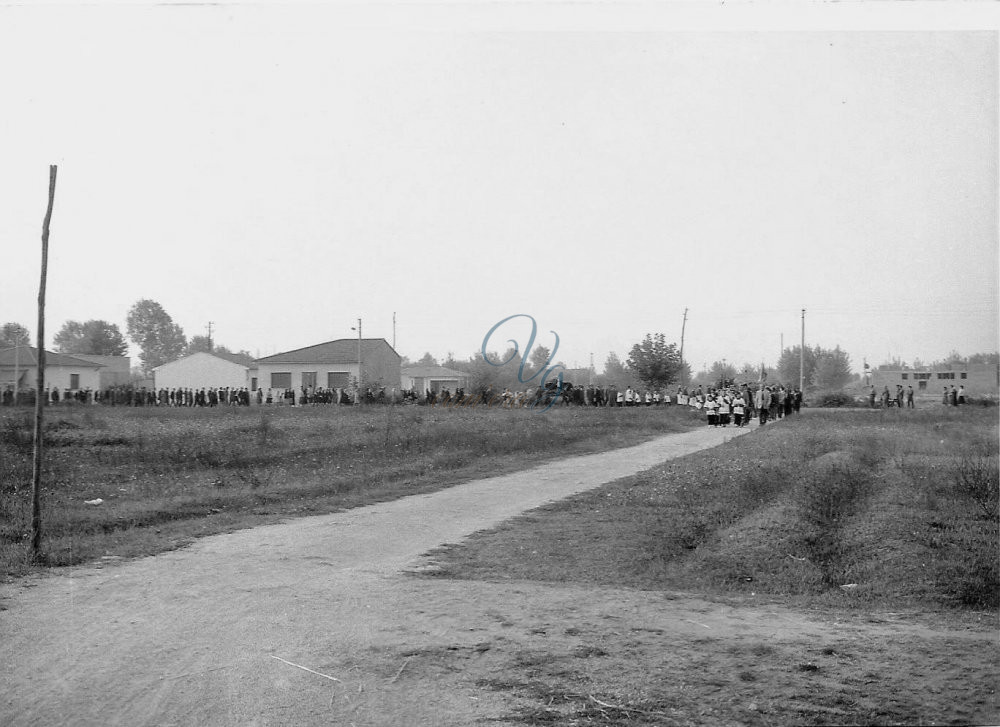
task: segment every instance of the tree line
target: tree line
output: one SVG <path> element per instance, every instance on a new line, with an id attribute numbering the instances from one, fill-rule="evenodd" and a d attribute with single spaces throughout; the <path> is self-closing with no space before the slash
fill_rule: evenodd
<path id="1" fill-rule="evenodd" d="M 199 352 L 221 353 L 244 357 L 249 364 L 253 357 L 246 351 L 232 351 L 225 346 L 215 344 L 209 336 L 196 335 L 188 339 L 181 328 L 158 302 L 142 298 L 129 309 L 126 320 L 126 339 L 118 325 L 104 320 L 66 321 L 52 339 L 54 347 L 58 353 L 112 356 L 124 356 L 128 354 L 128 339 L 139 348 L 140 369 L 144 375 L 149 375 L 154 368 L 187 355 Z M 15 322 L 9 322 L 0 327 L 0 349 L 21 345 L 31 345 L 30 331 L 24 326 Z"/>
<path id="2" fill-rule="evenodd" d="M 664 390 L 682 385 L 719 386 L 726 382 L 753 382 L 761 380 L 762 363 L 748 363 L 738 365 L 723 359 L 694 374 L 686 362 L 682 362 L 676 344 L 667 342 L 664 333 L 652 333 L 633 345 L 624 361 L 616 352 L 609 352 L 601 373 L 585 368 L 570 368 L 559 362 L 555 364 L 565 379 L 575 385 L 593 383 L 600 386 L 640 384 L 651 390 Z M 802 347 L 797 345 L 784 349 L 776 366 L 763 366 L 763 372 L 766 382 L 798 386 L 801 374 L 805 391 L 839 391 L 861 376 L 853 371 L 849 355 L 838 345 L 828 349 L 819 345 Z M 491 351 L 488 356 L 492 362 L 510 361 L 499 369 L 485 361 L 480 351 L 465 359 L 457 359 L 451 352 L 441 363 L 429 351 L 415 361 L 404 358 L 403 365 L 440 365 L 469 375 L 471 389 L 523 389 L 526 385 L 516 377 L 522 360 L 521 353 L 510 346 L 502 355 Z M 550 350 L 542 345 L 528 352 L 524 379 L 544 368 L 550 356 Z M 964 357 L 953 351 L 944 363 L 998 363 L 998 353 L 982 353 Z M 528 386 L 538 383 L 536 378 Z"/>
<path id="3" fill-rule="evenodd" d="M 415 361 L 404 358 L 403 366 L 421 365 L 430 366 L 441 366 L 469 375 L 469 386 L 472 391 L 484 391 L 492 387 L 495 392 L 505 389 L 520 390 L 541 385 L 541 379 L 546 375 L 546 381 L 555 382 L 561 373 L 564 381 L 575 385 L 588 384 L 592 378 L 596 385 L 615 385 L 642 384 L 650 390 L 664 390 L 680 381 L 682 372 L 687 372 L 687 366 L 682 364 L 676 344 L 667 342 L 664 333 L 650 333 L 632 347 L 624 362 L 613 352 L 609 354 L 602 373 L 591 372 L 589 368 L 574 368 L 566 366 L 562 361 L 551 362 L 552 353 L 549 348 L 540 345 L 527 352 L 526 360 L 518 347 L 512 346 L 502 353 L 488 351 L 485 359 L 481 350 L 465 359 L 457 359 L 452 352 L 441 363 L 429 351 Z"/>

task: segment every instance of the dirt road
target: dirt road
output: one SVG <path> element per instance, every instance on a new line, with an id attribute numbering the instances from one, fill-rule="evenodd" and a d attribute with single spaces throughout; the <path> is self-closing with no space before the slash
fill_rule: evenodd
<path id="1" fill-rule="evenodd" d="M 728 439 L 734 430 L 706 429 L 664 437 L 636 447 L 547 464 L 536 469 L 368 507 L 203 539 L 182 550 L 122 564 L 74 569 L 66 575 L 27 579 L 0 589 L 0 669 L 0 710 L 5 725 L 464 725 L 510 713 L 510 695 L 482 685 L 482 676 L 512 649 L 573 649 L 591 625 L 625 618 L 656 633 L 702 638 L 706 629 L 782 633 L 826 628 L 784 611 L 739 611 L 695 599 L 603 589 L 556 588 L 535 584 L 466 583 L 413 577 L 422 552 L 498 523 L 518 513 Z"/>

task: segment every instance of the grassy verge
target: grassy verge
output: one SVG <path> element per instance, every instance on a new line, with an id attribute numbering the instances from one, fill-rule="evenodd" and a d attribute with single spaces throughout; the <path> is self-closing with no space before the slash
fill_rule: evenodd
<path id="1" fill-rule="evenodd" d="M 844 412 L 814 411 L 735 440 L 723 447 L 689 456 L 530 513 L 456 547 L 446 547 L 435 553 L 439 576 L 476 579 L 524 579 L 695 591 L 742 597 L 792 597 L 803 605 L 844 607 L 996 609 L 1000 603 L 1000 515 L 998 508 L 997 420 L 993 409 Z"/>
<path id="2" fill-rule="evenodd" d="M 583 586 L 595 601 L 604 587 L 612 589 L 623 610 L 582 616 L 571 606 L 528 631 L 546 638 L 501 637 L 477 685 L 503 693 L 510 707 L 501 722 L 530 725 L 665 725 L 994 724 L 998 715 L 994 680 L 1000 664 L 994 636 L 1000 587 L 1000 511 L 998 507 L 997 419 L 992 410 L 970 409 L 955 411 L 812 411 L 731 442 L 543 508 L 432 554 L 438 565 L 427 577 L 554 582 L 575 593 Z M 734 604 L 803 607 L 818 627 L 812 630 L 790 619 L 768 623 L 766 607 L 712 622 L 706 604 L 686 605 L 686 590 Z M 662 592 L 660 617 L 685 622 L 662 630 L 621 587 Z"/>
<path id="3" fill-rule="evenodd" d="M 361 409 L 335 407 L 213 410 L 68 407 L 46 411 L 45 466 L 42 490 L 44 554 L 41 565 L 66 566 L 104 557 L 136 557 L 175 548 L 197 537 L 301 515 L 323 513 L 437 489 L 465 480 L 523 469 L 553 458 L 626 446 L 660 435 L 701 425 L 700 418 L 677 408 L 635 409 L 554 409 L 547 412 L 396 407 Z M 32 441 L 30 411 L 0 412 L 0 574 L 21 575 L 40 565 L 28 561 Z"/>

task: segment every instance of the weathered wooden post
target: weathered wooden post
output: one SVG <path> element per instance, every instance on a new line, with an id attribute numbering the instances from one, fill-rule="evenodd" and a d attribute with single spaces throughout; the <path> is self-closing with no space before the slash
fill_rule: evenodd
<path id="1" fill-rule="evenodd" d="M 44 376 L 45 357 L 44 340 L 44 312 L 47 270 L 49 227 L 53 209 L 57 169 L 57 165 L 50 165 L 50 173 L 48 203 L 42 230 L 42 255 L 38 307 L 36 388 L 35 406 L 33 466 L 32 491 L 33 500 L 31 532 L 31 552 L 33 560 L 39 558 L 41 544 L 41 504 L 40 499 L 43 446 Z"/>

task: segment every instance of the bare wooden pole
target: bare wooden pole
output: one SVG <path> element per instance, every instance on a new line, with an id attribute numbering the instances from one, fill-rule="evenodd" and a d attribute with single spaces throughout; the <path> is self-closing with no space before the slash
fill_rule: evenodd
<path id="1" fill-rule="evenodd" d="M 42 255 L 38 306 L 36 391 L 35 404 L 33 466 L 32 492 L 33 500 L 31 532 L 31 554 L 34 559 L 39 558 L 41 542 L 41 504 L 40 499 L 43 445 L 42 430 L 44 403 L 44 374 L 45 360 L 44 337 L 44 313 L 47 271 L 49 228 L 53 209 L 57 169 L 57 165 L 50 165 L 48 204 L 42 227 Z"/>
<path id="2" fill-rule="evenodd" d="M 679 356 L 680 354 L 681 372 L 680 370 L 681 378 L 681 384 L 686 386 L 684 371 L 685 373 L 684 364 L 684 343 L 686 324 L 688 309 L 685 307 L 682 326 L 680 349 Z"/>
<path id="3" fill-rule="evenodd" d="M 800 392 L 804 391 L 804 355 L 805 333 L 805 314 L 806 310 L 803 308 L 801 312 L 802 317 L 801 330 L 800 359 L 800 379 L 799 390 Z"/>

